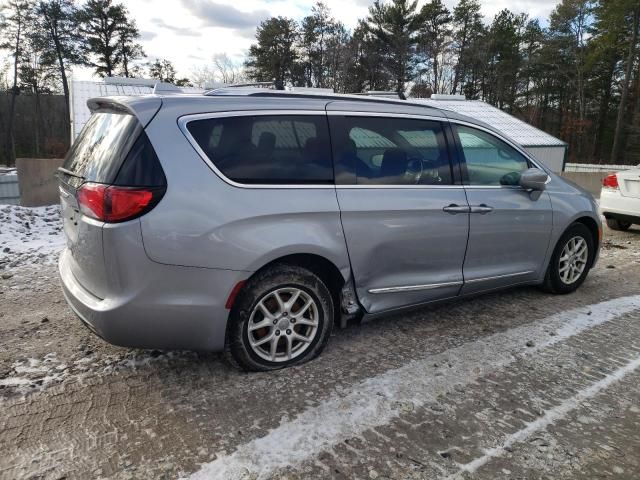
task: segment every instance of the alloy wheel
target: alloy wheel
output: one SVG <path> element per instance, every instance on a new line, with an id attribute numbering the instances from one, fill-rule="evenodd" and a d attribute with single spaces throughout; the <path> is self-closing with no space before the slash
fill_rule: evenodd
<path id="1" fill-rule="evenodd" d="M 588 259 L 588 245 L 584 238 L 580 236 L 574 236 L 566 243 L 561 253 L 559 260 L 559 275 L 562 282 L 568 285 L 572 284 L 578 280 L 586 268 Z"/>
<path id="2" fill-rule="evenodd" d="M 312 343 L 318 331 L 319 321 L 319 310 L 315 300 L 305 291 L 295 287 L 284 287 L 269 292 L 259 299 L 252 311 L 247 326 L 247 332 L 250 345 L 254 353 L 263 359 L 273 362 L 285 362 L 297 357 L 307 350 Z"/>

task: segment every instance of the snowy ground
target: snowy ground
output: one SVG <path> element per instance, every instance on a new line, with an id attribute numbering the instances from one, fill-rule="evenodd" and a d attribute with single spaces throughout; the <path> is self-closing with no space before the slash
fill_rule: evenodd
<path id="1" fill-rule="evenodd" d="M 640 228 L 624 233 L 607 231 L 600 261 L 580 290 L 571 296 L 549 296 L 533 288 L 521 288 L 458 303 L 431 307 L 335 332 L 325 353 L 310 364 L 270 374 L 243 374 L 232 369 L 216 354 L 130 350 L 107 345 L 84 328 L 65 304 L 57 282 L 55 264 L 56 253 L 64 245 L 56 207 L 32 209 L 0 206 L 0 381 L 0 478 L 191 478 L 195 479 L 318 478 L 405 479 L 470 478 L 490 479 L 541 478 L 640 478 Z"/>
<path id="2" fill-rule="evenodd" d="M 0 268 L 10 269 L 24 265 L 52 264 L 56 262 L 58 252 L 64 247 L 64 238 L 62 234 L 62 225 L 58 206 L 31 208 L 9 205 L 0 205 Z"/>

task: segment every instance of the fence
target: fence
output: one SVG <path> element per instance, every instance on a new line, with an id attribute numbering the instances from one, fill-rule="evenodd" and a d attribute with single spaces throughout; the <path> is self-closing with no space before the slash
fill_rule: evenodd
<path id="1" fill-rule="evenodd" d="M 66 115 L 64 96 L 44 94 L 38 96 L 22 92 L 16 97 L 15 114 L 13 128 L 14 145 L 16 157 L 60 158 L 64 156 L 69 146 L 69 120 Z M 6 133 L 9 119 L 11 95 L 5 91 L 0 91 L 0 165 L 7 165 L 16 159 L 6 157 L 6 153 L 10 150 Z"/>
<path id="2" fill-rule="evenodd" d="M 20 193 L 18 181 L 18 176 L 16 170 L 10 170 L 4 173 L 0 170 L 0 205 L 7 204 L 20 205 Z"/>
<path id="3" fill-rule="evenodd" d="M 566 163 L 564 171 L 567 172 L 613 172 L 635 168 L 634 166 L 630 165 L 619 165 L 597 164 L 586 164 L 570 163 Z"/>

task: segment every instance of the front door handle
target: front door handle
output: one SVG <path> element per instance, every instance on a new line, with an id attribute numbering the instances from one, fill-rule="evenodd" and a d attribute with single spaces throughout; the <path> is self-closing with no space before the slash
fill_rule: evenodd
<path id="1" fill-rule="evenodd" d="M 455 204 L 450 204 L 450 205 L 443 207 L 443 211 L 445 212 L 453 215 L 461 213 L 469 213 L 470 211 L 470 207 L 468 206 L 462 206 Z"/>
<path id="2" fill-rule="evenodd" d="M 493 207 L 488 206 L 485 204 L 481 204 L 479 205 L 471 206 L 470 208 L 470 212 L 473 213 L 485 214 L 489 213 L 493 211 Z"/>

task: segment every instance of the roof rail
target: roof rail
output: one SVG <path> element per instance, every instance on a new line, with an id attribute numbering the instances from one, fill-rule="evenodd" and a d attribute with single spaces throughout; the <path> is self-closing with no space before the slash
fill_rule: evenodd
<path id="1" fill-rule="evenodd" d="M 361 93 L 356 93 L 353 95 L 358 95 L 376 97 L 406 100 L 407 98 L 403 92 L 389 91 L 368 91 Z"/>
<path id="2" fill-rule="evenodd" d="M 230 93 L 233 89 L 252 89 L 257 90 L 284 91 L 300 93 L 306 93 L 321 94 L 334 93 L 333 89 L 329 88 L 301 87 L 296 87 L 279 85 L 278 82 L 248 82 L 246 83 L 230 84 L 210 89 L 205 92 L 205 95 L 215 95 L 224 94 L 226 89 L 229 89 Z"/>
<path id="3" fill-rule="evenodd" d="M 260 88 L 231 88 L 226 87 L 208 91 L 203 94 L 207 96 L 234 96 L 238 95 L 260 97 L 301 98 L 334 100 L 346 100 L 368 102 L 403 103 L 406 100 L 395 91 L 393 99 L 388 95 L 368 95 L 367 93 L 357 94 L 341 94 L 322 92 L 314 92 L 306 90 L 298 92 L 288 90 L 276 90 Z M 437 107 L 429 105 L 417 105 L 423 107 L 437 109 Z"/>
<path id="4" fill-rule="evenodd" d="M 275 88 L 275 86 L 274 82 L 264 81 L 266 82 L 252 82 L 232 84 L 225 85 L 225 87 L 220 87 L 223 88 L 235 88 L 258 87 L 270 87 Z"/>

